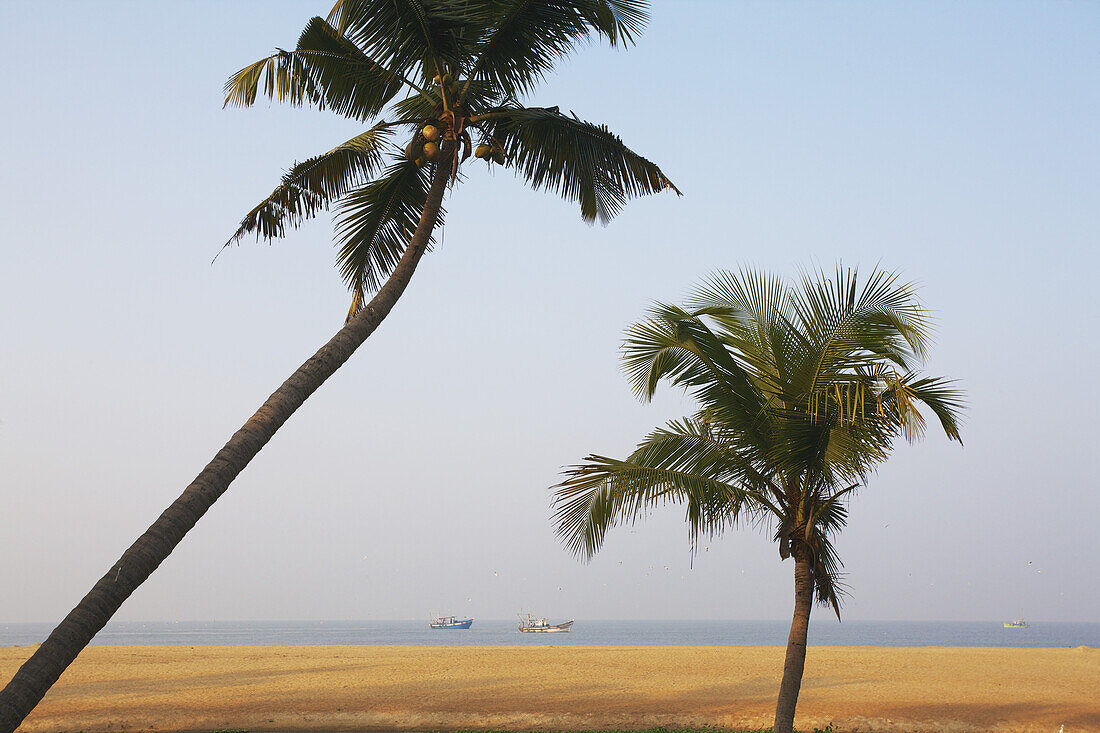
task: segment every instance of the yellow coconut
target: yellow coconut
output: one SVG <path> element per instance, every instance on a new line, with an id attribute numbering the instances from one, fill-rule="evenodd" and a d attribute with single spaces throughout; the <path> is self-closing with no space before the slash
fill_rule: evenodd
<path id="1" fill-rule="evenodd" d="M 474 153 L 476 158 L 483 159 L 489 159 L 491 155 L 492 147 L 487 144 L 482 144 L 477 146 Z"/>
<path id="2" fill-rule="evenodd" d="M 440 132 L 438 128 L 430 124 L 423 128 L 422 133 L 424 138 L 430 142 L 434 142 L 438 140 L 440 136 Z"/>
<path id="3" fill-rule="evenodd" d="M 439 146 L 433 142 L 429 142 L 423 145 L 423 152 L 428 160 L 435 160 L 439 153 Z"/>

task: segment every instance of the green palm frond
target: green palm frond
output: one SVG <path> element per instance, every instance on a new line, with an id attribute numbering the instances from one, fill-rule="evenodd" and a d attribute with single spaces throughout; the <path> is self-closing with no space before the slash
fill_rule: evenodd
<path id="1" fill-rule="evenodd" d="M 697 420 L 672 421 L 650 434 L 624 462 L 590 455 L 585 465 L 572 468 L 557 501 L 559 532 L 564 538 L 571 530 L 575 541 L 583 538 L 577 532 L 578 520 L 590 521 L 598 516 L 602 527 L 593 534 L 585 530 L 582 543 L 572 545 L 575 553 L 591 556 L 607 528 L 616 521 L 636 521 L 649 509 L 664 503 L 681 503 L 685 505 L 690 540 L 693 550 L 701 536 L 717 534 L 744 517 L 762 522 L 769 514 L 779 519 L 783 516 L 782 499 L 771 479 L 759 472 L 749 456 L 742 455 L 729 445 L 715 438 L 708 423 Z"/>
<path id="2" fill-rule="evenodd" d="M 580 203 L 582 219 L 590 223 L 598 220 L 605 224 L 615 216 L 629 198 L 655 193 L 668 189 L 681 193 L 656 165 L 635 153 L 605 127 L 585 122 L 574 116 L 563 115 L 555 108 L 500 108 L 481 116 L 480 125 L 502 145 L 509 165 L 513 167 L 536 189 L 554 190 L 564 198 Z"/>
<path id="3" fill-rule="evenodd" d="M 891 410 L 887 409 L 886 414 L 879 413 L 869 414 L 848 424 L 833 424 L 827 427 L 815 424 L 805 432 L 818 436 L 823 445 L 822 450 L 809 454 L 799 454 L 792 450 L 792 455 L 800 455 L 800 460 L 814 462 L 821 466 L 823 471 L 838 482 L 855 481 L 865 481 L 876 466 L 885 461 L 892 451 L 897 431 L 896 419 Z M 792 447 L 799 445 L 792 441 Z"/>
<path id="4" fill-rule="evenodd" d="M 490 24 L 486 37 L 474 52 L 477 58 L 469 75 L 470 80 L 486 79 L 505 94 L 517 97 L 527 93 L 564 57 L 580 42 L 593 35 L 602 36 L 613 46 L 632 42 L 634 36 L 644 28 L 647 18 L 645 3 L 634 0 L 484 0 Z"/>
<path id="5" fill-rule="evenodd" d="M 632 522 L 640 518 L 647 510 L 665 503 L 682 503 L 686 505 L 693 542 L 699 535 L 717 533 L 739 518 L 742 508 L 746 507 L 746 492 L 738 486 L 726 483 L 717 478 L 663 465 L 659 459 L 651 465 L 644 462 L 646 452 L 652 453 L 654 448 L 644 445 L 626 462 L 590 454 L 583 463 L 565 469 L 566 479 L 555 488 L 554 519 L 557 533 L 575 555 L 589 559 L 598 551 L 609 527 L 623 521 Z M 681 454 L 668 457 L 668 464 L 691 463 L 691 459 Z"/>
<path id="6" fill-rule="evenodd" d="M 761 270 L 718 271 L 690 294 L 687 303 L 697 314 L 707 316 L 714 324 L 714 330 L 762 384 L 761 388 L 778 395 L 787 394 L 792 374 L 797 368 L 790 359 L 798 338 L 791 324 L 793 313 L 789 290 L 781 278 Z"/>
<path id="7" fill-rule="evenodd" d="M 905 370 L 926 354 L 930 338 L 928 315 L 916 299 L 912 285 L 900 282 L 897 275 L 875 269 L 860 289 L 858 271 L 838 268 L 833 278 L 821 274 L 816 278 L 805 275 L 799 288 L 791 293 L 798 333 L 804 334 L 805 382 L 793 385 L 808 397 L 827 384 L 833 375 L 852 370 L 859 366 L 886 360 Z"/>
<path id="8" fill-rule="evenodd" d="M 353 43 L 339 35 L 325 20 L 318 17 L 312 19 L 300 36 L 296 51 L 281 51 L 246 67 L 231 77 L 225 85 L 226 105 L 252 106 L 259 95 L 300 106 L 308 104 L 359 120 L 368 119 L 378 114 L 398 93 L 406 82 L 401 75 L 387 69 L 366 55 Z"/>
<path id="9" fill-rule="evenodd" d="M 832 482 L 826 482 L 820 486 L 819 495 L 814 499 L 815 506 L 809 508 L 810 522 L 812 527 L 827 536 L 832 536 L 841 531 L 846 525 L 848 516 L 847 503 L 853 493 L 860 488 L 860 483 L 852 484 L 836 490 Z"/>
<path id="10" fill-rule="evenodd" d="M 648 3 L 641 0 L 589 0 L 582 3 L 583 10 L 591 25 L 613 46 L 621 44 L 633 44 L 635 36 L 643 31 L 648 21 Z"/>
<path id="11" fill-rule="evenodd" d="M 413 94 L 394 103 L 393 108 L 394 112 L 403 119 L 412 120 L 422 120 L 439 117 L 443 110 L 442 99 L 438 92 L 438 87 L 434 86 L 424 92 Z M 471 82 L 462 97 L 462 105 L 474 115 L 485 113 L 496 107 L 501 100 L 501 94 L 495 86 L 487 82 Z"/>
<path id="12" fill-rule="evenodd" d="M 625 334 L 622 353 L 623 366 L 638 398 L 649 401 L 662 379 L 682 388 L 701 403 L 712 421 L 727 430 L 732 427 L 743 440 L 743 449 L 761 450 L 765 443 L 767 394 L 762 393 L 752 375 L 702 319 L 675 306 L 657 304 L 650 310 L 651 318 L 634 325 Z"/>
<path id="13" fill-rule="evenodd" d="M 295 227 L 328 206 L 329 202 L 368 179 L 380 165 L 382 151 L 391 133 L 392 124 L 380 122 L 368 130 L 325 153 L 296 164 L 284 175 L 280 184 L 270 195 L 248 212 L 226 246 L 238 241 L 248 233 L 255 232 L 258 238 L 269 240 L 284 236 L 288 224 Z"/>
<path id="14" fill-rule="evenodd" d="M 714 433 L 716 426 L 708 414 L 697 418 L 670 421 L 666 427 L 652 432 L 627 460 L 634 464 L 664 468 L 706 476 L 727 484 L 734 484 L 742 488 L 746 498 L 751 499 L 754 512 L 770 512 L 780 519 L 783 515 L 783 499 L 781 491 L 770 477 L 761 472 L 751 446 L 729 440 L 724 435 Z"/>
<path id="15" fill-rule="evenodd" d="M 751 270 L 730 271 L 722 269 L 707 278 L 689 294 L 687 302 L 690 309 L 714 309 L 716 319 L 724 322 L 729 317 L 731 328 L 750 326 L 763 338 L 765 329 L 785 318 L 789 319 L 790 303 L 788 289 L 782 279 L 768 272 Z"/>
<path id="16" fill-rule="evenodd" d="M 396 159 L 381 177 L 351 192 L 339 202 L 336 223 L 336 231 L 339 248 L 338 259 L 343 277 L 354 297 L 347 318 L 353 317 L 363 305 L 366 294 L 375 291 L 395 267 L 419 221 L 430 185 L 431 166 L 421 167 L 406 159 Z M 437 220 L 437 227 L 443 224 L 444 211 L 441 207 Z"/>
<path id="17" fill-rule="evenodd" d="M 636 396 L 643 401 L 651 401 L 661 380 L 668 379 L 674 383 L 681 378 L 689 383 L 698 383 L 706 378 L 706 371 L 690 349 L 681 342 L 676 325 L 681 318 L 691 318 L 690 314 L 675 306 L 656 303 L 650 310 L 650 317 L 629 327 L 625 333 L 622 348 L 622 360 L 623 368 Z"/>
<path id="18" fill-rule="evenodd" d="M 352 41 L 391 71 L 406 76 L 422 64 L 432 67 L 432 72 L 420 75 L 431 77 L 439 67 L 458 73 L 483 31 L 484 10 L 471 3 L 440 0 L 337 0 L 328 17 L 328 22 L 343 36 Z"/>
<path id="19" fill-rule="evenodd" d="M 899 395 L 903 395 L 902 404 L 894 408 L 900 413 L 903 409 L 919 414 L 918 405 L 924 404 L 936 415 L 946 436 L 950 439 L 961 443 L 961 416 L 966 404 L 963 392 L 954 386 L 957 382 L 937 377 L 920 377 L 914 372 L 910 372 L 896 377 L 891 381 L 886 396 L 893 398 L 896 404 Z M 912 429 L 906 433 L 906 438 L 912 440 L 923 435 L 924 421 L 921 417 L 918 422 L 914 419 Z M 899 420 L 908 419 L 901 414 Z"/>

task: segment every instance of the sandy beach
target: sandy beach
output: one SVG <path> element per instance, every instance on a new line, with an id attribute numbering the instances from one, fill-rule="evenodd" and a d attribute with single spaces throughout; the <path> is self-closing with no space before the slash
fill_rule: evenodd
<path id="1" fill-rule="evenodd" d="M 481 728 L 543 730 L 703 726 L 754 727 L 770 725 L 783 655 L 779 647 L 258 646 L 145 647 L 90 647 L 78 658 L 19 730 L 29 731 L 142 731 L 431 729 Z M 842 731 L 1059 731 L 1100 731 L 1100 652 L 1088 649 L 818 647 L 810 650 L 796 725 L 805 731 L 832 722 Z M 0 675 L 8 680 L 33 647 L 0 648 Z"/>

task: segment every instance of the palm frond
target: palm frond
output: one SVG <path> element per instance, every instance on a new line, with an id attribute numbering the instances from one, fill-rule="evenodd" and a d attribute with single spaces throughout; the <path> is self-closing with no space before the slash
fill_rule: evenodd
<path id="1" fill-rule="evenodd" d="M 712 422 L 720 427 L 727 436 L 736 433 L 742 450 L 764 451 L 767 446 L 767 397 L 742 363 L 732 355 L 726 344 L 698 317 L 675 306 L 657 304 L 650 310 L 651 318 L 633 325 L 625 334 L 622 350 L 623 368 L 640 399 L 651 399 L 661 379 L 681 388 L 700 402 Z"/>
<path id="2" fill-rule="evenodd" d="M 508 108 L 493 110 L 475 119 L 503 148 L 508 164 L 513 167 L 536 189 L 554 190 L 565 199 L 580 203 L 582 218 L 587 222 L 599 221 L 605 223 L 615 216 L 629 198 L 655 193 L 668 189 L 681 193 L 656 165 L 635 153 L 604 126 L 585 122 L 574 116 L 563 115 L 555 108 Z"/>
<path id="3" fill-rule="evenodd" d="M 282 50 L 243 69 L 231 77 L 225 85 L 225 105 L 252 106 L 259 94 L 297 106 L 312 105 L 320 109 L 328 109 L 352 119 L 365 120 L 375 116 L 396 96 L 406 82 L 401 75 L 387 69 L 364 53 L 349 40 L 341 36 L 323 19 L 315 16 L 302 32 L 295 51 Z"/>
<path id="4" fill-rule="evenodd" d="M 485 5 L 491 22 L 485 39 L 474 52 L 477 58 L 470 73 L 470 80 L 486 79 L 507 95 L 516 97 L 530 92 L 534 85 L 549 73 L 556 62 L 567 55 L 579 43 L 594 35 L 606 38 L 611 45 L 631 43 L 634 35 L 641 32 L 647 20 L 646 4 L 637 0 L 486 0 Z"/>
<path id="5" fill-rule="evenodd" d="M 271 194 L 246 214 L 237 230 L 227 242 L 226 246 L 238 241 L 248 233 L 255 232 L 258 238 L 269 240 L 284 236 L 287 225 L 296 226 L 327 207 L 331 201 L 368 179 L 381 163 L 381 154 L 391 133 L 392 124 L 381 122 L 366 131 L 325 153 L 294 165 Z"/>
<path id="6" fill-rule="evenodd" d="M 430 66 L 433 72 L 421 75 L 430 78 L 439 67 L 458 73 L 481 34 L 484 21 L 483 10 L 474 3 L 452 2 L 445 0 L 337 0 L 327 19 L 339 34 L 349 39 L 391 71 L 407 76 L 420 65 Z"/>
<path id="7" fill-rule="evenodd" d="M 566 479 L 555 487 L 554 518 L 557 533 L 575 555 L 589 559 L 598 551 L 609 527 L 623 521 L 636 521 L 649 509 L 665 503 L 678 502 L 686 505 L 693 540 L 701 534 L 717 533 L 737 519 L 748 498 L 746 492 L 717 478 L 659 465 L 647 465 L 637 453 L 625 461 L 590 454 L 583 463 L 566 468 Z M 684 461 L 684 455 L 671 459 Z M 640 446 L 639 451 L 645 452 L 645 446 Z"/>
<path id="8" fill-rule="evenodd" d="M 419 93 L 413 94 L 394 103 L 393 111 L 403 119 L 420 120 L 439 117 L 443 111 L 442 97 L 437 93 L 438 87 Z M 469 112 L 476 115 L 490 111 L 500 102 L 501 96 L 498 89 L 488 82 L 481 81 L 470 83 L 462 98 L 462 103 Z"/>
<path id="9" fill-rule="evenodd" d="M 768 511 L 781 519 L 783 515 L 783 498 L 779 489 L 754 461 L 756 457 L 752 449 L 715 431 L 718 426 L 712 421 L 710 413 L 696 419 L 671 420 L 665 428 L 652 431 L 627 460 L 640 465 L 655 466 L 707 476 L 739 487 L 754 504 L 753 510 Z"/>
<path id="10" fill-rule="evenodd" d="M 688 296 L 687 305 L 699 316 L 706 316 L 715 323 L 715 331 L 723 341 L 753 372 L 757 379 L 767 382 L 768 388 L 780 394 L 789 380 L 790 366 L 787 360 L 789 342 L 792 337 L 790 325 L 791 301 L 786 284 L 782 279 L 761 271 L 742 270 L 737 272 L 721 270 L 708 278 Z"/>
<path id="11" fill-rule="evenodd" d="M 838 268 L 832 279 L 823 273 L 815 278 L 804 275 L 801 288 L 792 293 L 793 308 L 799 332 L 805 335 L 804 341 L 805 381 L 794 386 L 808 398 L 820 388 L 827 388 L 833 375 L 851 371 L 858 367 L 885 360 L 906 371 L 926 354 L 929 341 L 929 317 L 917 299 L 912 285 L 900 282 L 898 275 L 875 269 L 860 289 L 858 270 Z"/>
<path id="12" fill-rule="evenodd" d="M 394 269 L 418 224 L 430 187 L 431 166 L 418 167 L 415 162 L 396 158 L 381 177 L 351 192 L 340 201 L 336 221 L 336 233 L 339 246 L 338 260 L 342 274 L 354 298 L 347 318 L 353 317 L 364 303 L 366 294 L 375 291 Z M 436 228 L 443 223 L 444 212 L 440 207 Z"/>
<path id="13" fill-rule="evenodd" d="M 962 443 L 960 431 L 962 414 L 966 406 L 965 393 L 955 386 L 957 382 L 939 377 L 919 377 L 914 373 L 909 373 L 898 379 L 898 389 L 904 391 L 910 409 L 916 410 L 915 403 L 925 404 L 937 417 L 945 434 L 950 439 Z"/>

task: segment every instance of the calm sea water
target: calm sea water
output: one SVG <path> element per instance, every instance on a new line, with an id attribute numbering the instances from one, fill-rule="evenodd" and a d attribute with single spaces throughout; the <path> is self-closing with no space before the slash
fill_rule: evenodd
<path id="1" fill-rule="evenodd" d="M 426 621 L 207 622 L 111 622 L 93 639 L 92 645 L 176 645 L 333 644 L 337 645 L 403 644 L 490 645 L 496 644 L 569 645 L 646 645 L 785 646 L 789 623 L 785 621 L 587 621 L 579 618 L 569 634 L 519 634 L 515 621 L 477 619 L 470 630 L 429 630 Z M 837 621 L 821 619 L 811 622 L 809 640 L 812 645 L 875 646 L 925 646 L 1100 647 L 1100 623 L 1032 623 L 1028 629 L 1004 629 L 1000 622 L 915 622 Z M 44 623 L 0 624 L 0 646 L 22 645 L 42 642 L 54 625 Z"/>

